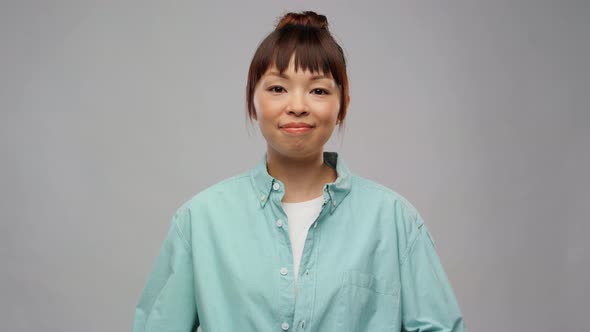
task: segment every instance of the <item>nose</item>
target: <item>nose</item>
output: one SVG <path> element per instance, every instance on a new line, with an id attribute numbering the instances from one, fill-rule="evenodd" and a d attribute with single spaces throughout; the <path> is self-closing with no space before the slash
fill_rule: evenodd
<path id="1" fill-rule="evenodd" d="M 308 109 L 303 95 L 304 94 L 295 92 L 290 95 L 287 107 L 286 106 L 286 111 L 291 114 L 294 114 L 298 116 L 308 113 Z"/>

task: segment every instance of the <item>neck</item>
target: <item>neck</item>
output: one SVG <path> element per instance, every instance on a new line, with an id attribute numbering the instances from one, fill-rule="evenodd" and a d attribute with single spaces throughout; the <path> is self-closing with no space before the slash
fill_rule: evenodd
<path id="1" fill-rule="evenodd" d="M 299 202 L 309 200 L 321 196 L 324 184 L 334 182 L 337 177 L 337 171 L 324 163 L 322 151 L 296 159 L 280 154 L 269 147 L 267 151 L 267 170 L 270 175 L 284 183 L 285 194 L 282 200 L 284 202 Z"/>

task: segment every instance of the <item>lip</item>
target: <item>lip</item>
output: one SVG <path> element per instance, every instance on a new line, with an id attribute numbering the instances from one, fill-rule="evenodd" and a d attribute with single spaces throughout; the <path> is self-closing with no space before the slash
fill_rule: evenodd
<path id="1" fill-rule="evenodd" d="M 303 135 L 307 133 L 312 130 L 315 126 L 312 125 L 304 122 L 290 122 L 280 126 L 280 130 L 281 130 L 291 135 Z"/>
<path id="2" fill-rule="evenodd" d="M 283 128 L 312 128 L 313 126 L 313 125 L 303 122 L 291 122 L 281 126 Z"/>
<path id="3" fill-rule="evenodd" d="M 290 134 L 297 135 L 302 135 L 307 133 L 313 129 L 313 127 L 280 127 L 281 130 Z"/>

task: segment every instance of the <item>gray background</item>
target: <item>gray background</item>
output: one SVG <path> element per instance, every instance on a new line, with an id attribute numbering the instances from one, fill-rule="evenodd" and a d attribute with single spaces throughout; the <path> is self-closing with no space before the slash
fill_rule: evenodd
<path id="1" fill-rule="evenodd" d="M 339 151 L 354 173 L 376 180 L 404 195 L 419 209 L 434 236 L 438 251 L 460 304 L 469 331 L 584 331 L 590 306 L 588 241 L 590 208 L 589 180 L 590 110 L 590 1 L 417 1 L 351 2 L 283 1 L 245 2 L 161 1 L 2 1 L 0 9 L 0 238 L 0 328 L 4 331 L 130 331 L 136 302 L 162 242 L 172 214 L 181 203 L 209 185 L 250 168 L 261 158 L 266 143 L 256 127 L 245 122 L 245 88 L 248 66 L 256 46 L 285 11 L 312 9 L 327 16 L 333 33 L 346 51 L 351 85 L 351 102 L 346 130 L 335 133 L 325 150 Z"/>

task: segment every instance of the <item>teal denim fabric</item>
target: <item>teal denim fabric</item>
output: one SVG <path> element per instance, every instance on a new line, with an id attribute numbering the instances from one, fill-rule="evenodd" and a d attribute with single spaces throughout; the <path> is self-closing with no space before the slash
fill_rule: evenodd
<path id="1" fill-rule="evenodd" d="M 371 180 L 352 173 L 337 152 L 324 152 L 324 162 L 337 170 L 337 180 L 323 186 L 324 203 L 320 214 L 308 231 L 301 260 L 297 299 L 294 292 L 293 260 L 288 231 L 288 219 L 281 205 L 285 184 L 267 173 L 266 152 L 257 165 L 242 173 L 218 182 L 195 195 L 181 205 L 172 218 L 167 235 L 135 309 L 133 332 L 178 332 L 195 331 L 200 324 L 203 332 L 254 331 L 382 332 L 387 331 L 465 331 L 465 325 L 459 306 L 436 251 L 433 239 L 417 209 L 398 193 Z"/>

